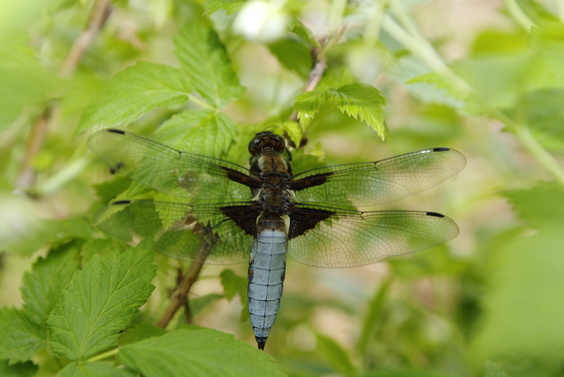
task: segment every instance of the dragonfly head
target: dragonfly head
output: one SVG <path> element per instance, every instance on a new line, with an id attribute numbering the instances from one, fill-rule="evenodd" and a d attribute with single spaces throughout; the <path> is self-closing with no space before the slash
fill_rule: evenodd
<path id="1" fill-rule="evenodd" d="M 250 142 L 248 148 L 249 153 L 254 156 L 262 155 L 263 151 L 270 150 L 280 154 L 284 151 L 286 146 L 283 138 L 279 135 L 273 133 L 269 131 L 265 131 L 256 134 L 254 138 Z"/>

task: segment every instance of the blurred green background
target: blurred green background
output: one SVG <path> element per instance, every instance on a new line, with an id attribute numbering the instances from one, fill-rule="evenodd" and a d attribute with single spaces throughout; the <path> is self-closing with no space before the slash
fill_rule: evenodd
<path id="1" fill-rule="evenodd" d="M 281 311 L 266 348 L 288 375 L 439 376 L 564 376 L 564 171 L 562 167 L 564 139 L 564 2 L 558 0 L 438 1 L 263 1 L 259 12 L 244 18 L 250 7 L 245 1 L 114 0 L 96 24 L 95 14 L 105 1 L 41 0 L 1 0 L 0 11 L 0 305 L 21 307 L 20 287 L 25 270 L 54 243 L 75 237 L 92 237 L 81 233 L 76 221 L 87 221 L 98 200 L 91 185 L 110 179 L 105 168 L 86 148 L 86 137 L 100 127 L 124 127 L 150 137 L 159 125 L 186 105 L 161 106 L 125 124 L 101 121 L 94 123 L 87 116 L 116 73 L 142 60 L 177 67 L 173 39 L 190 20 L 208 18 L 224 44 L 245 94 L 222 109 L 237 125 L 228 135 L 214 135 L 231 148 L 229 154 L 236 162 L 245 164 L 245 144 L 259 128 L 288 121 L 295 97 L 302 93 L 312 64 L 312 42 L 288 28 L 289 20 L 300 19 L 324 45 L 322 52 L 327 65 L 323 82 L 328 86 L 359 82 L 377 87 L 385 95 L 385 141 L 361 120 L 343 114 L 330 104 L 324 104 L 305 130 L 305 152 L 331 164 L 375 160 L 426 148 L 445 146 L 464 152 L 469 164 L 458 176 L 427 192 L 385 208 L 438 211 L 454 219 L 461 229 L 458 239 L 417 254 L 366 267 L 329 270 L 306 267 L 289 260 Z M 241 301 L 220 300 L 204 307 L 194 316 L 194 323 L 225 331 L 254 343 L 248 322 L 241 320 Z M 222 290 L 217 278 L 223 267 L 207 267 L 191 294 L 195 299 Z M 143 315 L 153 319 L 165 299 L 155 292 Z M 173 280 L 168 269 L 161 266 L 160 289 Z M 61 220 L 52 232 L 45 224 L 45 220 Z M 246 266 L 229 267 L 244 277 Z M 189 150 L 195 146 L 178 144 L 177 148 Z"/>

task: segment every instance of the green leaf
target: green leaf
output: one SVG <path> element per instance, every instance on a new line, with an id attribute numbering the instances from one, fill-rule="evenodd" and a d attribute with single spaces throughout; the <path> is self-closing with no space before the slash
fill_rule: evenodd
<path id="1" fill-rule="evenodd" d="M 43 104 L 61 83 L 56 77 L 44 69 L 37 59 L 36 53 L 29 45 L 28 41 L 23 38 L 15 39 L 6 37 L 0 39 L 0 81 L 3 85 L 0 85 L 0 130 L 2 130 L 23 111 L 31 106 L 39 106 Z M 5 22 L 1 22 L 4 27 Z"/>
<path id="2" fill-rule="evenodd" d="M 117 252 L 123 252 L 129 249 L 131 246 L 127 243 L 119 239 L 114 238 L 110 239 L 91 239 L 84 243 L 81 249 L 81 255 L 83 258 L 83 263 L 85 264 L 98 257 L 113 254 Z"/>
<path id="3" fill-rule="evenodd" d="M 188 78 L 194 89 L 211 107 L 218 109 L 241 96 L 244 90 L 240 85 L 238 78 L 233 70 L 225 48 L 214 30 L 200 21 L 192 19 L 175 39 L 176 54 L 181 63 L 182 74 Z"/>
<path id="4" fill-rule="evenodd" d="M 292 141 L 296 146 L 300 146 L 303 139 L 304 134 L 302 128 L 298 122 L 292 121 L 284 121 L 280 126 L 283 131 L 288 134 L 288 135 Z"/>
<path id="5" fill-rule="evenodd" d="M 119 344 L 122 345 L 126 344 L 133 343 L 152 337 L 165 335 L 167 331 L 160 327 L 154 326 L 149 324 L 139 323 L 129 328 L 120 336 L 119 340 Z"/>
<path id="6" fill-rule="evenodd" d="M 26 272 L 24 276 L 22 291 L 22 295 L 25 303 L 24 308 L 28 317 L 34 322 L 39 325 L 44 325 L 49 315 L 54 308 L 58 301 L 62 291 L 69 283 L 74 272 L 78 269 L 80 262 L 78 255 L 78 249 L 74 242 L 50 251 L 46 258 L 39 258 L 33 265 L 31 272 Z"/>
<path id="7" fill-rule="evenodd" d="M 190 300 L 189 303 L 190 313 L 192 317 L 196 317 L 201 311 L 209 305 L 215 302 L 225 298 L 225 295 L 212 293 L 210 294 L 204 295 Z"/>
<path id="8" fill-rule="evenodd" d="M 564 196 L 564 190 L 561 185 L 554 183 L 540 183 L 529 189 L 516 190 L 503 192 L 505 196 L 517 212 L 520 217 L 527 222 L 527 224 L 538 229 L 557 227 L 564 223 L 564 203 L 561 201 Z"/>
<path id="9" fill-rule="evenodd" d="M 357 371 L 352 361 L 350 356 L 344 348 L 332 339 L 321 334 L 316 334 L 318 350 L 319 354 L 323 357 L 328 364 L 332 366 L 335 371 L 342 375 L 356 375 Z"/>
<path id="10" fill-rule="evenodd" d="M 493 30 L 487 29 L 479 33 L 473 43 L 472 50 L 472 55 L 484 55 L 506 53 L 521 53 L 526 51 L 529 47 L 529 40 L 527 34 L 518 29 L 509 31 L 496 29 Z"/>
<path id="11" fill-rule="evenodd" d="M 86 110 L 79 131 L 98 125 L 113 126 L 125 125 L 156 108 L 182 104 L 187 101 L 191 92 L 191 87 L 185 74 L 179 70 L 163 65 L 146 62 L 140 62 L 117 74 L 107 87 Z"/>
<path id="12" fill-rule="evenodd" d="M 525 54 L 515 53 L 511 54 L 507 53 L 501 54 L 483 55 L 467 59 L 456 64 L 453 69 L 463 80 L 471 86 L 475 97 L 471 98 L 465 97 L 468 103 L 466 107 L 471 111 L 484 111 L 484 103 L 489 108 L 507 108 L 513 106 L 523 86 L 524 73 L 529 61 L 529 57 Z M 481 103 L 473 107 L 474 98 L 479 98 Z"/>
<path id="13" fill-rule="evenodd" d="M 312 65 L 312 60 L 311 51 L 305 43 L 297 38 L 293 37 L 285 37 L 277 40 L 267 45 L 270 51 L 285 68 L 298 74 L 304 78 L 308 78 Z"/>
<path id="14" fill-rule="evenodd" d="M 522 375 L 559 375 L 560 361 L 564 348 L 561 340 L 564 336 L 564 323 L 560 320 L 564 315 L 564 305 L 561 288 L 564 284 L 564 277 L 561 266 L 564 265 L 564 255 L 562 251 L 562 225 L 564 221 L 564 205 L 562 201 L 564 190 L 558 183 L 539 183 L 530 189 L 509 191 L 504 193 L 518 214 L 528 226 L 536 227 L 539 231 L 532 237 L 519 237 L 512 234 L 509 242 L 503 243 L 499 249 L 488 249 L 491 261 L 485 268 L 484 275 L 489 277 L 487 294 L 484 298 L 484 314 L 470 348 L 470 356 L 476 365 L 483 365 L 486 360 L 495 360 L 511 365 L 519 365 L 519 369 L 527 369 L 530 373 Z M 514 310 L 521 307 L 526 302 L 526 310 Z"/>
<path id="15" fill-rule="evenodd" d="M 474 102 L 474 99 L 467 90 L 453 85 L 452 81 L 440 74 L 435 72 L 430 72 L 414 77 L 406 81 L 406 84 L 410 84 L 406 88 L 412 92 L 424 101 L 451 107 L 456 109 L 460 108 L 464 108 L 468 111 L 477 112 L 480 106 Z"/>
<path id="16" fill-rule="evenodd" d="M 0 360 L 0 376 L 7 377 L 31 377 L 35 376 L 38 370 L 38 366 L 34 364 L 30 361 L 23 363 L 19 363 L 10 365 L 7 360 Z"/>
<path id="17" fill-rule="evenodd" d="M 224 113 L 204 109 L 185 111 L 176 115 L 169 120 L 163 123 L 156 133 L 157 140 L 163 143 L 181 150 L 217 157 L 221 157 L 228 149 L 231 145 L 235 136 L 235 130 L 233 121 Z"/>
<path id="18" fill-rule="evenodd" d="M 536 28 L 532 30 L 531 47 L 529 63 L 526 72 L 523 72 L 523 79 L 526 83 L 528 89 L 532 90 L 536 90 L 548 88 L 564 88 L 564 72 L 561 71 L 564 64 L 564 26 L 559 23 L 546 23 L 540 28 Z"/>
<path id="19" fill-rule="evenodd" d="M 298 118 L 303 128 L 305 129 L 320 109 L 321 105 L 330 100 L 334 103 L 341 112 L 365 122 L 377 132 L 383 140 L 385 136 L 385 129 L 383 115 L 383 108 L 385 105 L 385 100 L 380 91 L 374 87 L 365 84 L 357 83 L 343 85 L 337 89 L 331 89 L 324 92 L 314 91 L 304 93 L 296 97 L 294 104 L 294 109 L 298 114 Z"/>
<path id="20" fill-rule="evenodd" d="M 15 252 L 25 256 L 29 256 L 47 244 L 61 243 L 70 240 L 78 238 L 87 238 L 91 236 L 91 226 L 89 222 L 81 218 L 73 218 L 75 219 L 57 220 L 44 220 L 35 225 L 33 229 L 30 229 L 25 238 L 22 238 L 9 241 L 4 247 L 11 252 Z"/>
<path id="21" fill-rule="evenodd" d="M 386 370 L 373 372 L 361 375 L 363 377 L 449 377 L 449 375 L 422 370 L 413 369 L 401 370 Z"/>
<path id="22" fill-rule="evenodd" d="M 236 275 L 231 269 L 227 269 L 222 271 L 220 275 L 221 283 L 223 287 L 226 297 L 230 301 L 234 298 L 236 294 L 239 294 L 242 302 L 247 296 L 247 291 L 248 281 L 246 278 Z"/>
<path id="23" fill-rule="evenodd" d="M 43 343 L 45 336 L 45 331 L 30 320 L 25 313 L 14 308 L 0 308 L 0 339 L 3 339 L 0 343 L 0 360 L 7 359 L 9 364 L 27 361 L 38 351 L 43 347 Z"/>
<path id="24" fill-rule="evenodd" d="M 139 307 L 144 303 L 154 288 L 150 283 L 156 272 L 156 266 L 152 263 L 153 253 L 147 250 L 133 248 L 122 254 L 116 253 L 95 258 L 80 271 L 76 272 L 71 281 L 68 289 L 63 292 L 60 303 L 51 314 L 48 320 L 51 350 L 59 356 L 74 360 L 83 360 L 116 344 L 121 331 L 129 326 L 137 315 Z"/>
<path id="25" fill-rule="evenodd" d="M 498 363 L 492 362 L 490 361 L 485 363 L 484 374 L 485 377 L 511 377 L 511 376 L 503 367 L 503 366 Z"/>
<path id="26" fill-rule="evenodd" d="M 323 103 L 327 102 L 327 94 L 324 92 L 311 91 L 303 93 L 296 97 L 293 105 L 294 109 L 297 113 L 298 118 L 304 130 L 314 118 Z"/>
<path id="27" fill-rule="evenodd" d="M 177 329 L 163 336 L 149 339 L 122 347 L 119 353 L 119 357 L 126 365 L 147 377 L 159 377 L 163 376 L 174 377 L 195 376 L 224 377 L 247 376 L 263 376 L 272 377 L 284 375 L 278 368 L 271 357 L 264 352 L 260 352 L 252 346 L 236 339 L 231 335 L 209 329 L 192 330 L 184 329 Z"/>
<path id="28" fill-rule="evenodd" d="M 106 203 L 113 199 L 118 195 L 126 190 L 130 187 L 132 181 L 131 178 L 124 176 L 116 176 L 112 179 L 98 184 L 93 185 L 96 194 L 102 203 Z M 109 168 L 106 168 L 108 175 L 110 175 Z"/>
<path id="29" fill-rule="evenodd" d="M 475 366 L 482 366 L 486 360 L 506 361 L 509 365 L 518 364 L 527 366 L 531 373 L 522 375 L 549 376 L 561 374 L 561 357 L 564 352 L 564 345 L 562 341 L 564 337 L 564 302 L 562 298 L 564 254 L 562 250 L 562 221 L 532 237 L 514 237 L 499 249 L 488 249 L 493 258 L 489 266 L 485 266 L 484 276 L 488 276 L 487 291 L 482 307 L 484 312 L 478 327 L 479 331 L 474 335 L 469 354 Z M 537 198 L 530 198 L 534 202 Z"/>
<path id="30" fill-rule="evenodd" d="M 386 279 L 375 293 L 375 294 L 368 304 L 368 311 L 364 317 L 358 345 L 361 354 L 366 354 L 370 341 L 375 337 L 385 321 L 382 315 L 384 312 L 384 308 L 386 304 L 386 300 L 389 296 L 390 288 L 394 280 L 394 276 Z"/>
<path id="31" fill-rule="evenodd" d="M 354 118 L 359 118 L 373 128 L 383 140 L 385 137 L 385 130 L 383 112 L 383 108 L 385 105 L 385 100 L 380 91 L 374 87 L 369 85 L 358 83 L 353 83 L 342 86 L 336 90 L 331 90 L 327 92 L 328 96 L 337 106 L 340 111 Z"/>
<path id="32" fill-rule="evenodd" d="M 74 362 L 65 366 L 57 375 L 57 377 L 95 377 L 99 376 L 108 377 L 134 377 L 138 375 L 130 370 L 116 367 L 108 363 L 98 362 L 84 362 L 78 363 Z"/>
<path id="33" fill-rule="evenodd" d="M 205 15 L 209 16 L 216 12 L 220 10 L 224 10 L 227 15 L 230 15 L 240 10 L 245 3 L 245 0 L 208 0 L 205 4 Z"/>
<path id="34" fill-rule="evenodd" d="M 310 45 L 316 48 L 320 48 L 319 43 L 315 37 L 314 33 L 302 23 L 298 18 L 292 17 L 289 21 L 289 30 L 294 33 L 300 37 Z"/>
<path id="35" fill-rule="evenodd" d="M 527 117 L 527 123 L 531 131 L 537 140 L 546 148 L 555 151 L 564 149 L 564 127 L 561 126 L 564 124 L 564 106 L 562 106 L 562 98 L 564 98 L 564 89 L 543 89 L 545 90 L 534 91 L 528 95 L 526 99 Z M 517 113 L 522 109 L 516 109 Z"/>

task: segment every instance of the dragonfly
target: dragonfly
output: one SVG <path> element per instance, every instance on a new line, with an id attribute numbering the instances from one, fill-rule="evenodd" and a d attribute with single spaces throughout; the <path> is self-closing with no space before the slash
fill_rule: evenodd
<path id="1" fill-rule="evenodd" d="M 247 146 L 250 154 L 249 168 L 221 159 L 182 151 L 141 136 L 118 129 L 101 129 L 88 139 L 89 148 L 116 173 L 130 177 L 137 186 L 151 189 L 155 193 L 150 199 L 138 198 L 135 190 L 130 191 L 134 198 L 116 198 L 97 220 L 101 227 L 125 239 L 172 257 L 197 263 L 226 264 L 248 262 L 248 307 L 251 325 L 259 349 L 263 350 L 279 310 L 286 268 L 286 255 L 305 265 L 330 268 L 359 266 L 379 262 L 391 257 L 412 253 L 449 241 L 458 235 L 459 229 L 453 220 L 437 212 L 392 210 L 375 211 L 362 209 L 392 202 L 426 190 L 455 175 L 465 167 L 466 160 L 462 153 L 450 148 L 432 148 L 371 162 L 351 163 L 320 167 L 297 173 L 293 173 L 291 157 L 283 137 L 269 131 L 257 133 Z"/>

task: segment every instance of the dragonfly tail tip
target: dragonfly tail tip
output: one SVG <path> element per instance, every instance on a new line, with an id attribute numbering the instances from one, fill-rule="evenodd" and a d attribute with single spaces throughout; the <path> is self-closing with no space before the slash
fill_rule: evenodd
<path id="1" fill-rule="evenodd" d="M 264 349 L 266 342 L 266 338 L 257 338 L 256 341 L 257 341 L 257 345 L 259 350 L 264 350 Z"/>

